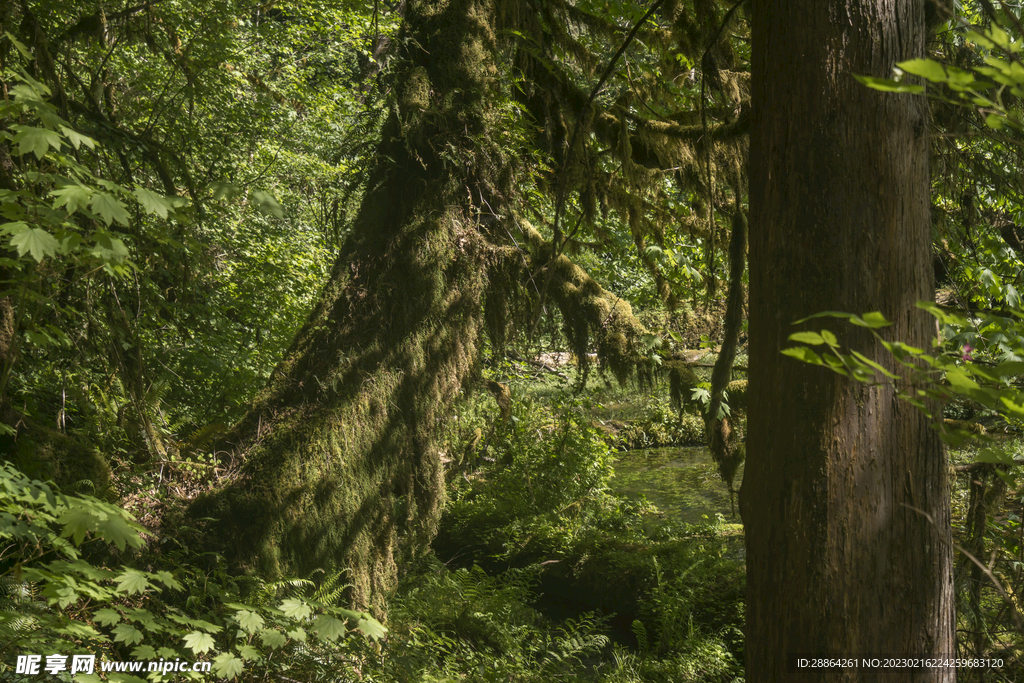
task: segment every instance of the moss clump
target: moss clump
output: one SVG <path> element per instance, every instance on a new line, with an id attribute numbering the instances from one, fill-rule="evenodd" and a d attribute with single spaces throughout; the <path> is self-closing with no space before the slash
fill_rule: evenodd
<path id="1" fill-rule="evenodd" d="M 103 499 L 110 494 L 110 469 L 108 464 L 95 448 L 79 440 L 67 436 L 56 430 L 41 426 L 29 420 L 23 420 L 16 436 L 6 436 L 0 439 L 0 449 L 6 453 L 5 459 L 33 479 L 54 481 L 62 490 L 87 493 Z"/>

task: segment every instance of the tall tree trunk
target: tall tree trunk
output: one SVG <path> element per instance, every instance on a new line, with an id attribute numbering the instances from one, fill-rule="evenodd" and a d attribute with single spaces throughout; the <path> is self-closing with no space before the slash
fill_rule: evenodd
<path id="1" fill-rule="evenodd" d="M 924 55 L 924 3 L 914 0 L 754 0 L 750 172 L 750 384 L 756 389 L 749 406 L 748 458 L 740 500 L 748 550 L 747 681 L 952 681 L 954 669 L 819 669 L 791 675 L 786 662 L 794 655 L 937 655 L 953 653 L 954 621 L 947 475 L 944 448 L 922 413 L 896 399 L 891 387 L 871 387 L 779 354 L 798 319 L 820 311 L 880 312 L 895 323 L 882 334 L 924 348 L 936 334 L 934 321 L 914 307 L 916 301 L 933 299 L 929 220 L 926 109 L 922 98 L 871 91 L 856 83 L 853 74 L 888 76 L 895 62 Z M 839 340 L 887 367 L 896 365 L 865 329 L 836 324 Z"/>

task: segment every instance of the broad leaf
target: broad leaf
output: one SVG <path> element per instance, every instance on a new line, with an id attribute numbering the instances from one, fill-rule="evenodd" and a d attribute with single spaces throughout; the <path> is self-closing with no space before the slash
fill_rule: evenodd
<path id="1" fill-rule="evenodd" d="M 312 628 L 320 637 L 332 641 L 346 634 L 348 630 L 345 622 L 328 615 L 320 615 L 314 621 Z"/>
<path id="2" fill-rule="evenodd" d="M 232 680 L 238 676 L 243 671 L 243 661 L 230 653 L 223 653 L 214 658 L 213 663 L 212 670 L 218 677 Z"/>
<path id="3" fill-rule="evenodd" d="M 823 362 L 820 356 L 810 348 L 806 347 L 791 347 L 781 351 L 782 354 L 792 357 L 803 362 L 817 365 L 821 365 Z"/>
<path id="4" fill-rule="evenodd" d="M 788 339 L 791 341 L 813 345 L 820 345 L 825 343 L 825 339 L 818 333 L 811 331 L 804 331 L 791 334 Z"/>
<path id="5" fill-rule="evenodd" d="M 255 633 L 263 628 L 265 623 L 263 617 L 254 612 L 246 610 L 241 610 L 236 613 L 235 617 L 241 627 L 246 631 L 250 633 Z"/>
<path id="6" fill-rule="evenodd" d="M 121 615 L 113 609 L 108 608 L 104 608 L 96 611 L 93 615 L 93 620 L 101 625 L 110 626 L 121 621 Z"/>
<path id="7" fill-rule="evenodd" d="M 82 185 L 76 184 L 70 184 L 50 192 L 49 196 L 57 198 L 53 203 L 53 209 L 58 209 L 64 207 L 68 214 L 73 214 L 80 209 L 88 206 L 92 197 L 92 190 Z"/>
<path id="8" fill-rule="evenodd" d="M 260 634 L 261 641 L 265 647 L 269 647 L 273 649 L 281 649 L 287 642 L 287 637 L 282 633 L 275 629 L 265 629 Z"/>
<path id="9" fill-rule="evenodd" d="M 145 574 L 135 569 L 128 569 L 120 575 L 117 580 L 118 584 L 118 590 L 128 594 L 141 593 L 150 587 L 150 582 Z"/>
<path id="10" fill-rule="evenodd" d="M 214 646 L 214 639 L 211 634 L 199 631 L 194 631 L 187 634 L 183 639 L 185 646 L 192 650 L 197 655 L 210 651 Z"/>
<path id="11" fill-rule="evenodd" d="M 60 244 L 53 236 L 41 228 L 29 228 L 13 235 L 10 241 L 12 247 L 16 249 L 19 257 L 29 254 L 36 262 L 41 262 L 43 258 L 55 256 L 59 252 Z"/>
<path id="12" fill-rule="evenodd" d="M 927 59 L 914 59 L 898 63 L 897 66 L 904 72 L 923 77 L 930 81 L 937 83 L 947 81 L 946 71 L 941 64 L 933 60 Z"/>
<path id="13" fill-rule="evenodd" d="M 144 639 L 144 635 L 142 631 L 129 624 L 120 623 L 114 628 L 115 642 L 124 642 L 130 645 L 138 644 Z"/>
<path id="14" fill-rule="evenodd" d="M 884 92 L 890 92 L 916 94 L 922 94 L 925 90 L 923 85 L 906 83 L 888 79 L 866 76 L 855 75 L 856 80 L 867 87 Z"/>
<path id="15" fill-rule="evenodd" d="M 311 612 L 311 608 L 303 601 L 299 599 L 286 599 L 278 606 L 287 617 L 299 620 L 307 619 Z"/>
<path id="16" fill-rule="evenodd" d="M 130 218 L 124 204 L 111 194 L 101 191 L 96 191 L 90 203 L 91 209 L 101 217 L 108 226 L 115 221 L 123 225 L 128 225 Z"/>
<path id="17" fill-rule="evenodd" d="M 18 145 L 16 154 L 20 156 L 32 153 L 41 160 L 51 148 L 59 151 L 61 144 L 61 138 L 56 132 L 43 128 L 19 125 L 12 125 L 11 129 L 17 132 L 12 141 Z"/>
<path id="18" fill-rule="evenodd" d="M 140 187 L 133 189 L 133 193 L 146 212 L 151 214 L 155 214 L 162 218 L 167 218 L 169 210 L 173 208 L 171 204 L 166 198 L 159 194 Z"/>

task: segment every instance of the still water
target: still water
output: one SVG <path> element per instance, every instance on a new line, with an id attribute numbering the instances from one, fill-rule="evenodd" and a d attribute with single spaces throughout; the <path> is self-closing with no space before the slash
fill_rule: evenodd
<path id="1" fill-rule="evenodd" d="M 732 520 L 729 491 L 719 475 L 707 447 L 667 447 L 623 452 L 618 454 L 611 487 L 614 492 L 636 499 L 642 494 L 659 508 L 666 518 L 689 523 L 704 523 L 704 515 L 713 521 L 716 513 L 721 513 L 730 522 L 739 522 L 738 516 Z M 743 471 L 742 465 L 737 474 L 734 486 L 738 491 Z"/>

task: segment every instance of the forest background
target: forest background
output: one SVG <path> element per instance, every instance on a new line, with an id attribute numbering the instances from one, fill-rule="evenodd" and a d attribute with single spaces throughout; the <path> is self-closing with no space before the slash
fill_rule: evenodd
<path id="1" fill-rule="evenodd" d="M 708 442 L 730 492 L 746 453 L 746 405 L 771 395 L 732 378 L 745 372 L 746 249 L 753 9 L 742 2 L 299 3 L 165 2 L 130 4 L 25 2 L 0 9 L 2 87 L 0 364 L 4 465 L 0 501 L 0 666 L 6 679 L 32 678 L 15 670 L 17 655 L 93 653 L 109 660 L 208 660 L 216 677 L 291 680 L 772 680 L 774 669 L 751 670 L 745 653 L 775 627 L 763 614 L 752 624 L 740 525 L 721 517 L 696 526 L 667 520 L 648 502 L 613 495 L 614 449 Z M 846 377 L 853 386 L 888 387 L 922 411 L 952 449 L 948 536 L 959 552 L 933 579 L 955 576 L 955 649 L 963 658 L 1003 664 L 963 667 L 960 680 L 1023 680 L 1020 592 L 1024 576 L 1019 490 L 1021 229 L 1019 99 L 1022 93 L 1020 6 L 917 3 L 925 51 L 900 57 L 895 72 L 859 73 L 862 95 L 927 102 L 930 232 L 926 275 L 936 280 L 941 343 L 934 349 L 889 336 L 878 309 L 846 309 L 861 338 L 808 326 L 765 366 Z M 822 239 L 811 252 L 859 280 L 872 270 Z M 558 592 L 584 595 L 570 614 L 543 613 Z M 875 334 L 891 363 L 855 347 Z M 914 611 L 948 613 L 910 599 Z M 620 416 L 601 403 L 634 406 Z"/>

